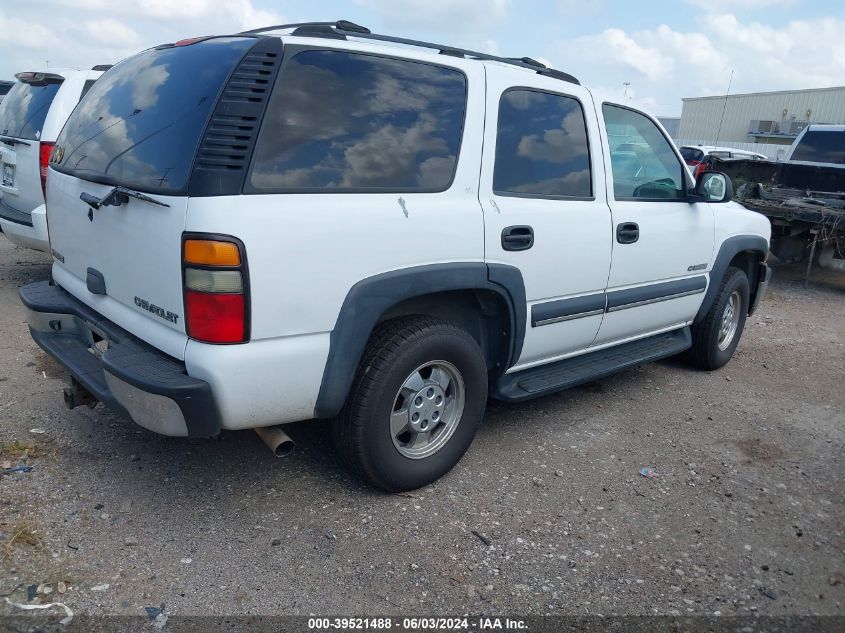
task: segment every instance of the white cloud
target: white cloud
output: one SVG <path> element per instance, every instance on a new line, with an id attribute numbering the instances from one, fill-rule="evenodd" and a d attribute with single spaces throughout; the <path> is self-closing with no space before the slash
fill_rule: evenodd
<path id="1" fill-rule="evenodd" d="M 792 6 L 796 4 L 796 0 L 686 0 L 687 3 L 701 8 L 708 12 L 714 11 L 717 12 L 729 10 L 738 12 L 750 10 L 755 10 L 767 8 L 782 8 Z"/>
<path id="2" fill-rule="evenodd" d="M 501 55 L 500 49 L 497 41 L 493 39 L 487 39 L 484 43 L 484 51 L 492 55 Z"/>
<path id="3" fill-rule="evenodd" d="M 13 13 L 0 11 L 0 78 L 7 78 L 22 70 L 42 69 L 48 59 L 50 66 L 89 68 L 96 64 L 113 63 L 149 47 L 194 36 L 232 33 L 258 26 L 285 23 L 285 18 L 276 12 L 259 9 L 253 0 L 129 0 L 119 3 L 114 0 L 32 0 L 18 3 Z"/>
<path id="4" fill-rule="evenodd" d="M 3 35 L 2 43 L 2 48 L 21 46 L 29 48 L 42 49 L 52 36 L 50 30 L 36 22 L 8 17 L 4 14 L 0 12 L 0 31 Z"/>
<path id="5" fill-rule="evenodd" d="M 631 82 L 628 94 L 652 104 L 658 114 L 677 115 L 681 109 L 680 98 L 724 93 L 732 70 L 734 74 L 732 93 L 842 85 L 845 81 L 845 20 L 832 17 L 792 21 L 778 28 L 747 20 L 740 20 L 731 13 L 707 13 L 698 19 L 699 30 L 688 32 L 677 31 L 666 25 L 647 30 L 629 32 L 619 29 L 611 29 L 559 43 L 557 54 L 552 56 L 556 67 L 573 72 L 586 84 L 610 87 L 610 92 L 621 94 L 623 82 Z M 740 3 L 747 6 L 751 0 Z"/>
<path id="6" fill-rule="evenodd" d="M 583 44 L 590 46 L 591 53 L 612 62 L 617 60 L 621 63 L 638 71 L 652 80 L 661 80 L 671 73 L 674 63 L 672 58 L 654 46 L 642 45 L 629 36 L 621 29 L 612 28 L 607 29 L 597 36 L 588 36 L 581 39 Z"/>
<path id="7" fill-rule="evenodd" d="M 490 25 L 501 21 L 507 16 L 510 0 L 354 0 L 357 4 L 368 7 L 376 11 L 387 28 L 402 28 L 429 29 L 439 31 L 478 31 Z"/>
<path id="8" fill-rule="evenodd" d="M 138 34 L 131 28 L 115 19 L 109 18 L 89 20 L 83 23 L 87 38 L 92 42 L 107 45 L 112 45 L 116 40 L 128 46 L 136 45 L 139 40 Z"/>

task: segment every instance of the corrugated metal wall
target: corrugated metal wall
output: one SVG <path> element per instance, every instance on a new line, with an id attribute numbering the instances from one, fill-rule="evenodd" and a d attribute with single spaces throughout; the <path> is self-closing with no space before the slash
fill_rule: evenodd
<path id="1" fill-rule="evenodd" d="M 719 145 L 733 142 L 752 142 L 756 140 L 748 134 L 750 122 L 754 120 L 791 121 L 809 121 L 813 123 L 845 123 L 845 86 L 836 88 L 736 95 L 684 99 L 678 138 L 707 139 L 708 143 L 715 144 L 718 132 Z M 724 108 L 724 117 L 719 133 L 718 129 Z"/>

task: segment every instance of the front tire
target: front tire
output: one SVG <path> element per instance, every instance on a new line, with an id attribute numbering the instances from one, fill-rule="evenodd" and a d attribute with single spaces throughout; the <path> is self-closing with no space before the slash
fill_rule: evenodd
<path id="1" fill-rule="evenodd" d="M 407 317 L 384 323 L 374 331 L 357 372 L 345 407 L 333 424 L 333 439 L 337 452 L 351 469 L 373 486 L 392 492 L 416 489 L 432 482 L 446 474 L 461 458 L 468 448 L 482 419 L 487 397 L 487 370 L 484 356 L 473 338 L 460 328 L 429 317 Z"/>
<path id="2" fill-rule="evenodd" d="M 750 287 L 746 273 L 738 268 L 729 266 L 711 306 L 704 318 L 700 323 L 692 327 L 693 344 L 687 356 L 693 364 L 703 369 L 714 370 L 722 367 L 730 360 L 738 344 L 743 331 L 749 307 Z"/>

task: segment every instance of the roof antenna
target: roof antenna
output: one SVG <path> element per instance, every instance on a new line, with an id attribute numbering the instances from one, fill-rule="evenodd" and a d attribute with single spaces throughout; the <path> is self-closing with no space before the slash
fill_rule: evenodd
<path id="1" fill-rule="evenodd" d="M 728 98 L 730 91 L 732 83 L 732 79 L 734 74 L 734 69 L 731 70 L 728 87 L 726 92 L 722 111 L 719 124 L 717 131 L 716 139 L 714 145 L 718 147 L 721 130 L 727 104 Z"/>

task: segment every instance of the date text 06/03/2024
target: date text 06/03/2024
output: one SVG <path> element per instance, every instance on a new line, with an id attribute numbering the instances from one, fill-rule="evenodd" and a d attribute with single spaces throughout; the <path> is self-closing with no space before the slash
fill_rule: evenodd
<path id="1" fill-rule="evenodd" d="M 354 617 L 350 618 L 316 618 L 308 618 L 308 629 L 313 630 L 389 630 L 393 628 L 408 631 L 469 630 L 528 630 L 528 625 L 524 620 L 507 618 L 491 617 L 481 617 L 477 619 L 472 619 L 465 617 L 450 618 L 442 617 L 415 617 L 395 618 L 387 617 L 365 618 Z"/>

